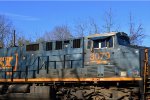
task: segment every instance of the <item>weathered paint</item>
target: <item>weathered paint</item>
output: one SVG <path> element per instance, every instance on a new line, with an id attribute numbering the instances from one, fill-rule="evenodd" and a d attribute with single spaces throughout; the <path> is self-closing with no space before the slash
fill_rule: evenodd
<path id="1" fill-rule="evenodd" d="M 35 51 L 26 51 L 26 46 L 0 49 L 0 64 L 6 67 L 5 69 L 4 67 L 0 69 L 0 80 L 11 80 L 12 77 L 14 82 L 15 81 L 30 79 L 38 81 L 38 79 L 41 80 L 45 78 L 46 78 L 47 81 L 53 79 L 57 81 L 63 81 L 67 80 L 74 81 L 80 80 L 87 81 L 92 81 L 94 77 L 95 78 L 101 81 L 114 81 L 118 80 L 123 81 L 128 80 L 132 81 L 138 79 L 141 77 L 140 72 L 142 67 L 140 59 L 140 53 L 141 49 L 128 46 L 123 46 L 118 44 L 117 38 L 116 34 L 121 34 L 119 33 L 112 33 L 108 35 L 99 35 L 82 38 L 80 43 L 81 47 L 79 48 L 73 48 L 73 39 L 70 39 L 67 47 L 63 47 L 63 49 L 59 50 L 55 50 L 55 46 L 56 42 L 54 41 L 53 40 L 52 50 L 46 51 L 46 42 L 39 43 L 39 50 Z M 99 37 L 97 36 L 113 36 L 113 38 L 114 42 L 112 47 L 110 48 L 93 48 L 93 52 L 92 50 L 87 48 L 87 45 L 89 38 L 95 37 Z M 126 78 L 120 78 L 121 72 L 126 72 L 127 74 Z M 6 57 L 10 57 L 6 59 L 6 64 L 3 63 L 3 61 Z M 8 70 L 8 65 L 11 66 Z M 62 44 L 64 45 L 64 44 L 65 39 Z M 6 75 L 5 77 L 5 73 L 6 71 Z"/>

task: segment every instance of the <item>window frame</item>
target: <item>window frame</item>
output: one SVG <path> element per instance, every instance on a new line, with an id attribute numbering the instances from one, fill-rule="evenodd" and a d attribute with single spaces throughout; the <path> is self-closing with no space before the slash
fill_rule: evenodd
<path id="1" fill-rule="evenodd" d="M 94 49 L 103 49 L 103 48 L 114 48 L 115 41 L 114 41 L 115 39 L 114 39 L 114 36 L 108 36 L 107 38 L 104 39 L 96 39 L 96 40 L 92 40 L 92 38 L 89 38 L 87 42 L 87 49 L 90 49 L 91 47 L 88 47 L 89 46 L 89 41 L 92 41 L 93 44 L 91 45 L 90 46 L 93 46 Z M 96 48 L 94 47 L 94 43 L 95 41 L 98 41 L 97 45 L 98 45 L 98 47 Z M 110 46 L 109 40 L 106 39 L 111 38 L 111 41 L 112 43 L 111 44 L 112 46 Z M 101 48 L 99 47 L 99 43 L 101 43 Z M 105 40 L 102 42 L 102 40 Z M 104 43 L 104 44 L 103 44 Z M 108 44 L 107 43 L 108 43 Z M 104 45 L 104 46 L 103 45 Z M 109 46 L 108 46 L 109 45 Z"/>
<path id="2" fill-rule="evenodd" d="M 37 44 L 32 44 L 26 45 L 26 51 L 39 51 L 40 47 L 39 45 L 41 44 L 35 43 Z"/>

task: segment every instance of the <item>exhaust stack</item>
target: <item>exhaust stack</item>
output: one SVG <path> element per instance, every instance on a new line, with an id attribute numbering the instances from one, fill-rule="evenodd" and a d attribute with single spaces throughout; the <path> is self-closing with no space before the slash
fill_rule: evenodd
<path id="1" fill-rule="evenodd" d="M 13 46 L 16 47 L 15 40 L 16 42 L 15 30 L 14 31 L 13 37 L 14 35 L 13 40 Z"/>

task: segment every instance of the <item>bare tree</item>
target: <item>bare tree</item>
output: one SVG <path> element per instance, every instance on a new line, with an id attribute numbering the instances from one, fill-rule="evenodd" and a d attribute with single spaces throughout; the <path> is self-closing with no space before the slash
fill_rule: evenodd
<path id="1" fill-rule="evenodd" d="M 111 32 L 113 27 L 114 27 L 113 16 L 112 9 L 110 8 L 109 10 L 105 12 L 104 19 L 104 23 L 103 27 L 106 33 L 107 32 Z"/>
<path id="2" fill-rule="evenodd" d="M 84 22 L 80 22 L 76 24 L 74 28 L 75 29 L 75 33 L 77 37 L 84 37 L 86 33 L 87 26 Z"/>
<path id="3" fill-rule="evenodd" d="M 2 47 L 6 47 L 9 43 L 10 44 L 11 41 L 10 41 L 12 37 L 13 31 L 13 27 L 12 23 L 6 16 L 2 15 L 0 15 L 0 44 Z"/>
<path id="4" fill-rule="evenodd" d="M 43 40 L 49 41 L 50 40 L 54 40 L 52 35 L 54 34 L 50 31 L 51 32 L 46 31 L 44 34 L 43 38 L 45 39 Z"/>
<path id="5" fill-rule="evenodd" d="M 90 34 L 100 33 L 100 29 L 98 25 L 94 19 L 90 17 L 89 16 L 88 20 L 84 21 L 80 21 L 77 23 L 76 23 L 74 28 L 75 30 L 75 32 L 78 37 L 82 37 Z"/>
<path id="6" fill-rule="evenodd" d="M 71 31 L 70 30 L 68 26 L 66 25 L 63 25 L 59 26 L 54 27 L 54 29 L 50 32 L 46 32 L 44 38 L 45 36 L 46 40 L 62 40 L 67 39 L 72 37 Z"/>
<path id="7" fill-rule="evenodd" d="M 134 21 L 132 14 L 130 12 L 129 19 L 129 32 L 130 34 L 129 35 L 131 44 L 136 45 L 140 45 L 142 42 L 145 36 L 143 32 L 143 28 L 142 23 L 136 24 Z"/>
<path id="8" fill-rule="evenodd" d="M 90 17 L 89 20 L 89 34 L 93 34 L 100 33 L 100 29 L 98 25 L 94 19 Z"/>
<path id="9" fill-rule="evenodd" d="M 36 39 L 36 42 L 40 43 L 41 42 L 45 41 L 44 37 L 40 37 Z"/>
<path id="10" fill-rule="evenodd" d="M 28 44 L 31 43 L 31 40 L 26 39 L 22 36 L 23 37 L 18 37 L 16 41 L 18 46 L 23 46 Z"/>

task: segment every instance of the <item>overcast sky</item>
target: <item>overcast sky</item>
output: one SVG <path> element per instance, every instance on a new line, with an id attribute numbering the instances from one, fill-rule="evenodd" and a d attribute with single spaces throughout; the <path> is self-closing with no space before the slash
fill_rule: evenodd
<path id="1" fill-rule="evenodd" d="M 20 1 L 22 2 L 16 1 L 0 1 L 0 14 L 2 14 L 6 16 L 10 19 L 11 19 L 17 31 L 23 33 L 22 35 L 26 37 L 27 38 L 35 38 L 43 35 L 45 31 L 49 31 L 51 30 L 57 25 L 67 24 L 71 27 L 79 20 L 85 20 L 91 17 L 96 21 L 99 26 L 103 26 L 104 13 L 111 8 L 113 13 L 114 21 L 115 24 L 120 26 L 120 30 L 125 32 L 128 33 L 129 31 L 129 26 L 128 28 L 129 22 L 129 13 L 132 12 L 132 14 L 136 23 L 142 23 L 142 24 L 144 28 L 144 33 L 146 34 L 146 38 L 144 42 L 143 41 L 143 45 L 148 46 L 150 46 L 150 1 L 123 1 L 125 2 L 117 1 L 83 1 L 59 1 L 55 2 L 49 1 Z"/>

